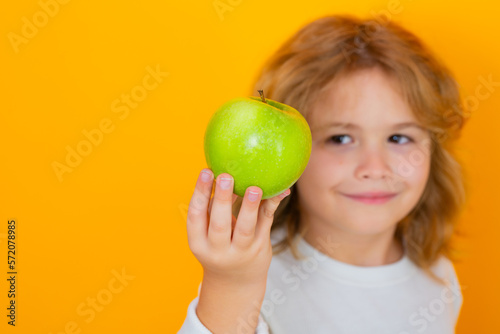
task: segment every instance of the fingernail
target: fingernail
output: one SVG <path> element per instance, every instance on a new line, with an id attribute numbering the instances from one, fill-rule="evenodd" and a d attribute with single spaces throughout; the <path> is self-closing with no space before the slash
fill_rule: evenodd
<path id="1" fill-rule="evenodd" d="M 278 197 L 281 199 L 283 199 L 290 194 L 291 190 L 290 192 L 290 189 L 288 189 Z"/>
<path id="2" fill-rule="evenodd" d="M 248 199 L 253 202 L 257 200 L 259 196 L 259 193 L 257 192 L 249 191 L 248 195 Z"/>
<path id="3" fill-rule="evenodd" d="M 203 182 L 207 182 L 211 180 L 212 176 L 211 175 L 208 171 L 204 170 L 201 173 L 201 178 Z"/>
<path id="4" fill-rule="evenodd" d="M 221 177 L 220 180 L 220 184 L 221 188 L 225 190 L 230 188 L 232 183 L 232 179 L 231 178 L 227 178 Z"/>

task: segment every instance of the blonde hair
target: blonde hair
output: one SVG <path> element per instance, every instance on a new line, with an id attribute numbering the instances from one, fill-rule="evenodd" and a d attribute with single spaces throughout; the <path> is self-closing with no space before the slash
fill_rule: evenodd
<path id="1" fill-rule="evenodd" d="M 266 97 L 294 107 L 308 119 L 313 103 L 333 79 L 360 69 L 378 67 L 398 80 L 403 96 L 420 122 L 428 129 L 431 136 L 431 170 L 424 192 L 417 205 L 397 225 L 395 237 L 404 242 L 407 255 L 418 266 L 439 282 L 444 282 L 428 270 L 441 254 L 455 261 L 452 243 L 452 235 L 460 233 L 457 228 L 457 222 L 466 200 L 466 191 L 462 168 L 454 151 L 454 145 L 466 120 L 457 85 L 451 73 L 417 37 L 394 22 L 380 22 L 376 20 L 365 20 L 346 15 L 321 17 L 304 26 L 283 44 L 264 65 L 254 85 L 253 95 L 259 89 L 264 90 Z M 286 237 L 272 247 L 276 255 L 289 247 L 296 259 L 300 258 L 296 245 L 296 235 L 305 232 L 299 221 L 298 193 L 294 184 L 289 196 L 281 202 L 275 214 L 272 230 L 282 227 L 286 229 Z M 242 199 L 238 198 L 233 209 L 233 214 L 238 214 Z"/>

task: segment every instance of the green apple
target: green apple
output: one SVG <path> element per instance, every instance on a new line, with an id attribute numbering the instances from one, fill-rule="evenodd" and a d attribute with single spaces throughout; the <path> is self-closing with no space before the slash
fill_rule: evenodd
<path id="1" fill-rule="evenodd" d="M 207 164 L 217 177 L 220 173 L 229 173 L 234 179 L 234 193 L 242 197 L 249 186 L 259 186 L 263 191 L 262 199 L 273 197 L 281 193 L 293 185 L 299 178 L 307 166 L 311 152 L 311 134 L 309 126 L 305 119 L 296 109 L 284 104 L 264 97 L 260 90 L 261 97 L 249 97 L 232 99 L 221 106 L 212 116 L 206 129 L 204 140 L 204 151 Z"/>

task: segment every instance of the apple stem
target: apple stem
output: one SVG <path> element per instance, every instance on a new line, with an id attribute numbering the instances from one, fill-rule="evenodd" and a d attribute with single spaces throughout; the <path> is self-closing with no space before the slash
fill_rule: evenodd
<path id="1" fill-rule="evenodd" d="M 263 90 L 258 90 L 259 93 L 261 98 L 262 102 L 267 103 L 264 96 Z"/>

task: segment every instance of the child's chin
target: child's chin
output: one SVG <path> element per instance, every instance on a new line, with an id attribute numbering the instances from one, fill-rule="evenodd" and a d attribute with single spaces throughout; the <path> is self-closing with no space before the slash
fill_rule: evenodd
<path id="1" fill-rule="evenodd" d="M 382 219 L 385 217 L 376 217 L 375 220 L 372 214 L 372 218 L 368 216 L 364 217 L 360 215 L 356 218 L 346 223 L 343 227 L 344 230 L 348 230 L 355 234 L 362 236 L 373 236 L 382 235 L 384 232 L 389 233 L 393 233 L 392 229 L 396 224 L 390 224 L 390 219 Z"/>

